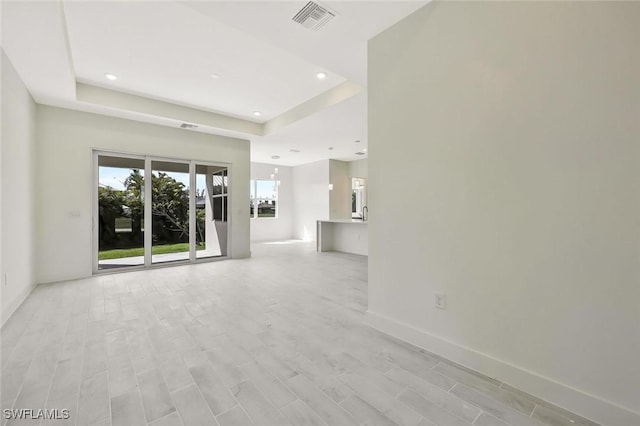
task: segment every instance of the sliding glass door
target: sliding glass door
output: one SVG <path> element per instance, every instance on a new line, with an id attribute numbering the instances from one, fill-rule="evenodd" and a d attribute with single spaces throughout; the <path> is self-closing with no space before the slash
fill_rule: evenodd
<path id="1" fill-rule="evenodd" d="M 152 264 L 160 263 L 189 260 L 190 256 L 189 232 L 190 184 L 189 163 L 183 163 L 153 160 L 151 164 L 152 172 L 151 210 L 152 218 Z"/>
<path id="2" fill-rule="evenodd" d="M 229 169 L 227 165 L 183 160 L 177 160 L 96 152 L 94 156 L 94 166 L 96 170 L 96 193 L 94 205 L 94 245 L 95 253 L 94 272 L 117 268 L 132 268 L 171 263 L 184 263 L 227 256 L 228 235 Z"/>
<path id="3" fill-rule="evenodd" d="M 109 269 L 144 265 L 144 212 L 145 208 L 144 191 L 145 182 L 144 178 L 145 160 L 139 158 L 104 156 L 98 156 L 97 217 L 97 228 L 98 264 L 100 269 Z"/>

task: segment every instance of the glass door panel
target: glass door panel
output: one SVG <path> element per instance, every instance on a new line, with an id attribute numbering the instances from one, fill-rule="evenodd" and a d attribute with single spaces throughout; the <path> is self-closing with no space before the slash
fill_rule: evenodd
<path id="1" fill-rule="evenodd" d="M 200 259 L 227 255 L 227 235 L 228 219 L 227 215 L 228 205 L 228 168 L 219 166 L 211 166 L 196 164 L 196 258 Z"/>
<path id="2" fill-rule="evenodd" d="M 159 263 L 189 260 L 189 175 L 189 164 L 176 162 L 153 160 L 151 164 L 152 193 L 151 198 L 152 235 L 151 244 L 151 262 L 155 264 Z"/>
<path id="3" fill-rule="evenodd" d="M 145 163 L 143 159 L 128 158 L 104 155 L 98 155 L 98 186 L 97 190 L 98 200 L 98 270 L 110 269 L 144 265 L 144 171 Z"/>

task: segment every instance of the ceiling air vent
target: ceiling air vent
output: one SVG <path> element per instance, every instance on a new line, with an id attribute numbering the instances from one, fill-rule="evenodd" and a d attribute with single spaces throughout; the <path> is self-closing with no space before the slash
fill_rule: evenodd
<path id="1" fill-rule="evenodd" d="M 184 123 L 183 122 L 180 126 L 180 128 L 187 129 L 194 129 L 198 128 L 198 126 L 194 124 Z"/>
<path id="2" fill-rule="evenodd" d="M 317 31 L 336 16 L 336 13 L 331 11 L 326 7 L 319 4 L 313 1 L 309 1 L 292 19 L 292 20 L 313 31 Z"/>

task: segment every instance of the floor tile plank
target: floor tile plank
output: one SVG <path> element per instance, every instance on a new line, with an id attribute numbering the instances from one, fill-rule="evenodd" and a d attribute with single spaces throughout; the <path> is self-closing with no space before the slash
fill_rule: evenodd
<path id="1" fill-rule="evenodd" d="M 262 395 L 255 385 L 249 381 L 245 381 L 234 387 L 232 391 L 235 397 L 240 403 L 253 422 L 258 425 L 272 426 L 285 425 L 290 423 L 271 405 L 264 395 Z"/>
<path id="2" fill-rule="evenodd" d="M 215 373 L 209 363 L 198 366 L 191 367 L 189 370 L 195 382 L 214 415 L 217 415 L 234 407 L 237 403 L 230 391 L 222 381 Z"/>
<path id="3" fill-rule="evenodd" d="M 142 426 L 146 425 L 145 415 L 140 396 L 137 390 L 111 398 L 111 412 L 112 426 Z"/>
<path id="4" fill-rule="evenodd" d="M 388 376 L 400 383 L 403 383 L 423 397 L 450 412 L 470 423 L 474 421 L 482 411 L 475 406 L 455 396 L 428 382 L 421 379 L 409 372 L 400 368 L 396 368 L 387 373 Z"/>
<path id="5" fill-rule="evenodd" d="M 388 393 L 372 386 L 363 378 L 351 373 L 347 373 L 339 378 L 344 382 L 358 395 L 364 400 L 399 425 L 413 425 L 417 424 L 421 416 L 420 414 Z"/>
<path id="6" fill-rule="evenodd" d="M 78 416 L 77 425 L 91 425 L 103 421 L 109 421 L 110 417 L 108 383 L 107 372 L 103 372 L 83 380 L 78 403 Z"/>
<path id="7" fill-rule="evenodd" d="M 175 391 L 172 395 L 178 412 L 184 424 L 191 426 L 201 426 L 218 425 L 208 405 L 195 384 L 193 384 L 182 389 Z"/>
<path id="8" fill-rule="evenodd" d="M 477 390 L 459 383 L 454 386 L 451 393 L 479 407 L 484 411 L 501 420 L 512 425 L 525 426 L 539 426 L 543 424 L 497 400 L 486 394 L 481 393 Z"/>
<path id="9" fill-rule="evenodd" d="M 396 423 L 391 420 L 379 411 L 356 395 L 352 395 L 343 401 L 340 405 L 352 415 L 360 425 L 396 425 Z"/>
<path id="10" fill-rule="evenodd" d="M 293 390 L 297 396 L 315 411 L 324 421 L 330 425 L 339 424 L 355 424 L 357 423 L 353 417 L 318 388 L 305 376 L 300 374 L 287 380 L 286 385 Z"/>
<path id="11" fill-rule="evenodd" d="M 147 421 L 151 422 L 164 416 L 176 410 L 163 376 L 159 369 L 155 368 L 138 375 L 138 380 L 145 413 Z"/>
<path id="12" fill-rule="evenodd" d="M 242 407 L 238 405 L 230 410 L 220 415 L 216 418 L 220 426 L 250 426 L 254 424 L 248 416 Z"/>
<path id="13" fill-rule="evenodd" d="M 289 420 L 292 425 L 299 426 L 328 426 L 326 422 L 322 420 L 318 414 L 309 407 L 306 403 L 299 399 L 280 409 L 280 412 Z"/>
<path id="14" fill-rule="evenodd" d="M 401 394 L 398 398 L 401 401 L 411 407 L 429 421 L 437 425 L 446 426 L 468 426 L 472 423 L 467 422 L 432 402 L 424 398 L 412 390 L 410 389 Z"/>

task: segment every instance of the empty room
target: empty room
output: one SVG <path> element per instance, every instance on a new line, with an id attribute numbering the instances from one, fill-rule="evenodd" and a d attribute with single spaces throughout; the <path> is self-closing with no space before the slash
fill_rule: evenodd
<path id="1" fill-rule="evenodd" d="M 0 425 L 152 426 L 237 425 L 640 426 L 640 2 L 608 1 L 148 1 L 0 1 L 1 86 L 0 193 Z"/>

